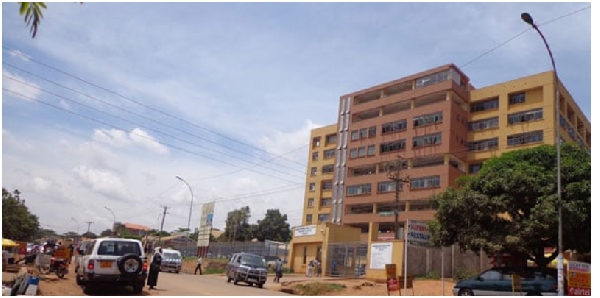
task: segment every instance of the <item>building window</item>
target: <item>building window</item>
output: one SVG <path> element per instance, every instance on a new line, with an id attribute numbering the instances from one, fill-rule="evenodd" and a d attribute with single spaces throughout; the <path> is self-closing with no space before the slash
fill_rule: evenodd
<path id="1" fill-rule="evenodd" d="M 441 133 L 435 133 L 437 134 L 432 134 L 416 137 L 413 138 L 413 148 L 417 148 L 427 146 L 441 144 Z"/>
<path id="2" fill-rule="evenodd" d="M 328 149 L 330 150 L 325 150 L 324 153 L 324 159 L 329 159 L 335 157 L 335 149 Z"/>
<path id="3" fill-rule="evenodd" d="M 492 99 L 479 102 L 471 104 L 471 112 L 477 112 L 495 109 L 497 109 L 499 105 L 499 100 L 497 97 Z"/>
<path id="4" fill-rule="evenodd" d="M 442 112 L 438 112 L 430 114 L 414 117 L 413 120 L 413 127 L 416 127 L 428 125 L 436 123 L 442 123 L 443 117 L 443 116 Z"/>
<path id="5" fill-rule="evenodd" d="M 316 167 L 312 167 L 311 170 L 311 176 L 316 176 L 317 174 L 317 169 Z"/>
<path id="6" fill-rule="evenodd" d="M 469 131 L 473 131 L 484 130 L 494 128 L 498 128 L 499 126 L 499 117 L 497 116 L 495 117 L 489 118 L 471 122 L 468 123 L 468 127 Z"/>
<path id="7" fill-rule="evenodd" d="M 311 224 L 312 222 L 312 214 L 307 214 L 306 217 L 306 222 L 307 224 Z M 306 246 L 305 249 L 304 254 L 304 259 L 305 259 L 304 263 L 306 263 Z"/>
<path id="8" fill-rule="evenodd" d="M 399 121 L 386 123 L 382 124 L 382 134 L 395 131 L 406 130 L 407 126 L 407 119 L 403 119 Z"/>
<path id="9" fill-rule="evenodd" d="M 317 152 L 313 152 L 312 155 L 312 159 L 313 161 L 317 161 L 319 158 L 319 153 Z"/>
<path id="10" fill-rule="evenodd" d="M 333 205 L 332 204 L 332 198 L 322 198 L 321 201 L 321 207 L 325 207 Z"/>
<path id="11" fill-rule="evenodd" d="M 368 129 L 368 137 L 371 138 L 376 136 L 376 130 L 377 130 L 376 126 L 373 126 Z"/>
<path id="12" fill-rule="evenodd" d="M 438 83 L 447 80 L 449 76 L 448 75 L 448 71 L 444 71 L 428 76 L 427 76 L 416 79 L 416 83 L 415 86 L 416 88 L 420 88 Z"/>
<path id="13" fill-rule="evenodd" d="M 440 182 L 440 176 L 431 176 L 427 177 L 417 178 L 410 179 L 410 184 L 411 190 L 414 189 L 439 188 L 437 187 L 440 187 L 441 180 Z"/>
<path id="14" fill-rule="evenodd" d="M 316 189 L 316 184 L 314 183 L 309 183 L 309 191 L 315 191 Z"/>
<path id="15" fill-rule="evenodd" d="M 350 150 L 350 158 L 356 158 L 358 153 L 358 149 L 356 148 L 354 148 Z"/>
<path id="16" fill-rule="evenodd" d="M 358 157 L 365 157 L 366 155 L 366 147 L 362 147 L 358 148 Z"/>
<path id="17" fill-rule="evenodd" d="M 319 147 L 320 145 L 320 137 L 315 137 L 314 139 L 313 137 L 312 145 L 313 149 Z"/>
<path id="18" fill-rule="evenodd" d="M 543 130 L 537 130 L 539 131 L 535 131 L 526 133 L 511 135 L 507 137 L 507 142 L 508 146 L 513 146 L 518 145 L 538 142 L 542 142 L 544 137 L 543 132 Z"/>
<path id="19" fill-rule="evenodd" d="M 359 138 L 359 131 L 357 130 L 355 130 L 351 132 L 351 139 L 352 141 L 360 139 Z"/>
<path id="20" fill-rule="evenodd" d="M 324 165 L 322 168 L 322 174 L 324 174 L 333 173 L 334 169 L 334 165 L 332 164 L 328 165 Z"/>
<path id="21" fill-rule="evenodd" d="M 331 144 L 337 143 L 337 134 L 331 134 L 326 136 L 326 145 Z"/>
<path id="22" fill-rule="evenodd" d="M 364 129 L 360 129 L 359 134 L 360 139 L 363 139 L 368 137 L 368 132 L 367 128 L 362 128 Z"/>
<path id="23" fill-rule="evenodd" d="M 508 115 L 508 123 L 511 124 L 533 121 L 541 119 L 543 119 L 543 108 L 538 108 L 540 109 L 536 109 L 517 113 L 511 114 Z"/>
<path id="24" fill-rule="evenodd" d="M 356 195 L 370 194 L 371 192 L 371 185 L 369 182 L 368 184 L 364 184 L 349 186 L 347 188 L 347 196 Z"/>
<path id="25" fill-rule="evenodd" d="M 375 145 L 369 145 L 367 148 L 367 156 L 371 156 L 375 155 Z"/>
<path id="26" fill-rule="evenodd" d="M 480 151 L 485 150 L 494 149 L 498 148 L 498 137 L 494 138 L 473 142 L 469 142 L 468 145 L 468 151 Z"/>
<path id="27" fill-rule="evenodd" d="M 380 144 L 380 153 L 382 154 L 388 152 L 398 151 L 406 149 L 405 148 L 405 139 Z"/>
<path id="28" fill-rule="evenodd" d="M 379 182 L 378 185 L 378 192 L 380 193 L 391 192 L 395 192 L 396 188 L 396 182 L 394 181 L 386 181 L 382 182 Z"/>
<path id="29" fill-rule="evenodd" d="M 525 101 L 525 93 L 519 93 L 515 94 L 510 94 L 509 97 L 509 104 L 513 104 L 524 103 Z"/>
<path id="30" fill-rule="evenodd" d="M 318 221 L 321 222 L 325 222 L 329 221 L 329 214 L 325 213 L 323 214 L 318 214 Z"/>
<path id="31" fill-rule="evenodd" d="M 477 173 L 481 170 L 482 166 L 482 163 L 477 163 L 475 164 L 470 164 L 469 167 L 469 173 L 473 174 Z"/>
<path id="32" fill-rule="evenodd" d="M 332 190 L 333 188 L 333 184 L 331 180 L 326 181 L 322 182 L 322 190 Z"/>
<path id="33" fill-rule="evenodd" d="M 308 207 L 314 207 L 314 198 L 309 198 L 308 201 Z"/>

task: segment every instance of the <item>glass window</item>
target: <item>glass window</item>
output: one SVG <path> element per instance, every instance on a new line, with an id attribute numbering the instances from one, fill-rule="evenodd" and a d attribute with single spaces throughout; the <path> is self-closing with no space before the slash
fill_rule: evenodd
<path id="1" fill-rule="evenodd" d="M 358 149 L 356 148 L 354 148 L 350 150 L 350 158 L 356 158 L 358 154 Z"/>
<path id="2" fill-rule="evenodd" d="M 316 176 L 317 174 L 317 169 L 316 167 L 312 167 L 311 170 L 311 176 Z"/>
<path id="3" fill-rule="evenodd" d="M 375 155 L 375 145 L 369 145 L 367 148 L 367 155 L 370 156 Z"/>
<path id="4" fill-rule="evenodd" d="M 427 146 L 441 144 L 441 133 L 435 133 L 437 134 L 432 134 L 416 137 L 413 138 L 413 148 L 417 148 Z"/>
<path id="5" fill-rule="evenodd" d="M 434 113 L 420 116 L 414 117 L 413 122 L 413 127 L 416 127 L 428 125 L 436 123 L 442 123 L 443 117 L 443 116 L 442 112 L 438 112 Z"/>
<path id="6" fill-rule="evenodd" d="M 489 110 L 493 109 L 497 109 L 499 105 L 499 97 L 498 99 L 497 97 L 492 99 L 474 103 L 471 104 L 471 112 L 477 112 Z"/>
<path id="7" fill-rule="evenodd" d="M 490 270 L 481 274 L 480 276 L 483 280 L 488 281 L 499 280 L 502 278 L 502 274 L 499 272 L 494 270 Z"/>
<path id="8" fill-rule="evenodd" d="M 371 138 L 376 136 L 376 126 L 373 126 L 369 128 L 368 133 L 368 137 Z"/>
<path id="9" fill-rule="evenodd" d="M 321 206 L 324 207 L 331 206 L 332 202 L 332 199 L 330 198 L 322 198 L 321 201 Z"/>
<path id="10" fill-rule="evenodd" d="M 330 150 L 325 150 L 324 153 L 324 159 L 326 159 L 333 158 L 335 155 L 335 149 L 328 149 Z"/>
<path id="11" fill-rule="evenodd" d="M 319 153 L 317 152 L 313 152 L 312 155 L 312 159 L 313 161 L 317 161 L 319 158 Z"/>
<path id="12" fill-rule="evenodd" d="M 508 122 L 509 124 L 513 124 L 523 122 L 535 121 L 536 120 L 543 119 L 543 109 L 539 108 L 540 109 L 536 109 L 517 113 L 509 114 L 508 117 Z"/>
<path id="13" fill-rule="evenodd" d="M 382 134 L 395 131 L 405 130 L 407 127 L 407 122 L 406 118 L 395 122 L 391 122 L 382 124 Z"/>
<path id="14" fill-rule="evenodd" d="M 471 122 L 468 123 L 468 127 L 470 131 L 475 131 L 488 129 L 495 128 L 499 127 L 499 117 L 497 116 L 495 117 L 489 118 Z"/>
<path id="15" fill-rule="evenodd" d="M 319 147 L 320 145 L 320 137 L 315 137 L 314 139 L 313 137 L 313 142 L 312 144 L 313 148 Z"/>
<path id="16" fill-rule="evenodd" d="M 513 146 L 523 144 L 533 143 L 538 142 L 542 142 L 544 137 L 543 130 L 537 130 L 539 131 L 535 131 L 526 133 L 511 135 L 507 137 L 507 142 L 508 146 Z"/>
<path id="17" fill-rule="evenodd" d="M 469 142 L 467 145 L 468 147 L 468 151 L 478 151 L 485 150 L 494 149 L 498 148 L 498 139 L 497 137 L 495 138 L 482 140 L 473 142 Z"/>
<path id="18" fill-rule="evenodd" d="M 326 136 L 326 144 L 330 144 L 337 143 L 337 134 L 331 134 Z"/>
<path id="19" fill-rule="evenodd" d="M 513 94 L 509 95 L 509 104 L 513 104 L 524 103 L 525 101 L 525 93 L 516 93 L 518 94 Z"/>
<path id="20" fill-rule="evenodd" d="M 479 172 L 480 171 L 482 167 L 482 163 L 478 163 L 474 164 L 470 164 L 469 167 L 469 173 L 470 173 L 474 174 Z"/>
<path id="21" fill-rule="evenodd" d="M 357 130 L 355 130 L 351 132 L 351 140 L 358 140 L 359 138 L 359 131 Z"/>
<path id="22" fill-rule="evenodd" d="M 371 192 L 371 185 L 369 182 L 368 184 L 364 184 L 349 186 L 347 188 L 347 195 L 353 195 L 370 194 Z"/>
<path id="23" fill-rule="evenodd" d="M 395 192 L 396 188 L 396 182 L 394 181 L 385 181 L 383 182 L 379 182 L 378 185 L 378 191 L 379 193 L 390 192 Z"/>
<path id="24" fill-rule="evenodd" d="M 312 223 L 312 214 L 307 214 L 306 217 L 306 223 Z"/>
<path id="25" fill-rule="evenodd" d="M 333 189 L 333 184 L 331 180 L 327 180 L 329 181 L 323 181 L 322 184 L 322 189 L 325 190 L 329 190 Z"/>
<path id="26" fill-rule="evenodd" d="M 327 213 L 323 214 L 319 214 L 318 217 L 318 221 L 321 222 L 325 222 L 329 221 L 329 214 L 325 214 Z"/>
<path id="27" fill-rule="evenodd" d="M 362 147 L 358 148 L 358 157 L 365 157 L 366 155 L 366 147 Z"/>
<path id="28" fill-rule="evenodd" d="M 315 191 L 316 189 L 316 184 L 314 183 L 309 183 L 309 190 L 311 191 Z"/>
<path id="29" fill-rule="evenodd" d="M 308 201 L 308 207 L 313 207 L 314 205 L 314 198 L 309 198 Z"/>
<path id="30" fill-rule="evenodd" d="M 334 165 L 332 164 L 328 164 L 330 165 L 324 165 L 322 168 L 322 174 L 333 173 L 334 169 Z"/>
<path id="31" fill-rule="evenodd" d="M 405 148 L 405 141 L 406 140 L 403 139 L 395 141 L 391 142 L 388 142 L 380 144 L 380 153 L 384 153 L 389 152 L 404 150 Z"/>
<path id="32" fill-rule="evenodd" d="M 418 189 L 435 188 L 440 187 L 440 176 L 430 176 L 428 177 L 416 178 L 410 179 L 410 183 L 411 189 Z"/>

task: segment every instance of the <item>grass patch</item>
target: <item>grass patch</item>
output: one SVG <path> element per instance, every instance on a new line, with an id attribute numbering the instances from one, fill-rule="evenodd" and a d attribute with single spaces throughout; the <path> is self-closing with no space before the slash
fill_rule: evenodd
<path id="1" fill-rule="evenodd" d="M 203 274 L 222 274 L 226 272 L 226 270 L 225 269 L 213 268 L 208 268 L 204 270 L 203 269 Z"/>
<path id="2" fill-rule="evenodd" d="M 298 284 L 294 286 L 294 290 L 296 290 L 294 294 L 300 295 L 311 296 L 321 296 L 327 293 L 340 291 L 346 288 L 346 286 L 341 284 L 333 283 L 312 282 L 307 284 Z"/>

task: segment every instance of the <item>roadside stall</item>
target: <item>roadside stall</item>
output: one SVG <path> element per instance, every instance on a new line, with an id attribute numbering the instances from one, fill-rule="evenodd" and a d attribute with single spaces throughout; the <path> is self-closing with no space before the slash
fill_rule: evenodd
<path id="1" fill-rule="evenodd" d="M 15 251 L 18 247 L 20 245 L 14 241 L 6 238 L 2 238 L 2 267 L 4 272 L 8 266 L 6 265 L 11 264 L 13 264 L 15 259 L 14 256 Z"/>

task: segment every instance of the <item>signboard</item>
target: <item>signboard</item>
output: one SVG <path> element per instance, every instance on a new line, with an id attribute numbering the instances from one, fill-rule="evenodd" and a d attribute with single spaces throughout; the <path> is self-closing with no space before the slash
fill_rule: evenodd
<path id="1" fill-rule="evenodd" d="M 568 261 L 567 266 L 568 296 L 591 296 L 591 264 L 580 262 L 572 261 Z"/>
<path id="2" fill-rule="evenodd" d="M 428 224 L 424 222 L 421 222 L 408 219 L 407 221 L 408 225 L 407 236 L 406 240 L 408 245 L 412 246 L 421 247 L 430 247 L 430 234 L 428 230 Z"/>
<path id="3" fill-rule="evenodd" d="M 296 227 L 294 230 L 294 237 L 311 236 L 316 235 L 317 230 L 317 226 L 315 225 L 307 225 L 309 226 L 304 226 Z"/>
<path id="4" fill-rule="evenodd" d="M 214 207 L 215 203 L 212 202 L 202 204 L 202 210 L 198 232 L 197 246 L 201 247 L 205 247 L 209 245 L 209 241 L 212 228 L 212 224 L 214 211 Z"/>
<path id="5" fill-rule="evenodd" d="M 396 264 L 385 264 L 386 273 L 387 277 L 387 286 L 388 296 L 389 296 L 391 291 L 395 291 L 398 290 L 400 294 L 400 289 L 399 284 L 396 273 Z"/>
<path id="6" fill-rule="evenodd" d="M 392 259 L 392 242 L 385 242 L 383 243 L 372 243 L 371 246 L 370 265 L 370 269 L 381 269 L 381 270 L 385 269 L 385 264 L 391 263 Z"/>

